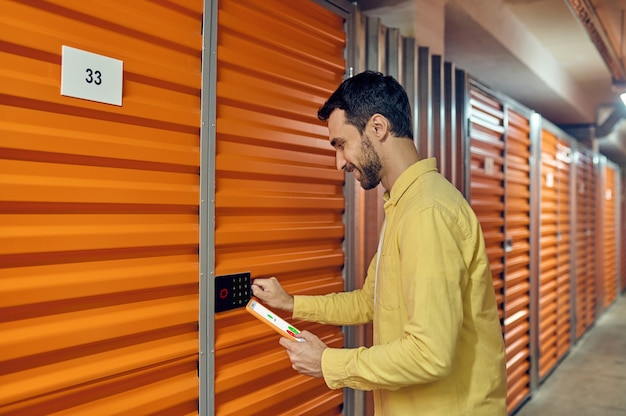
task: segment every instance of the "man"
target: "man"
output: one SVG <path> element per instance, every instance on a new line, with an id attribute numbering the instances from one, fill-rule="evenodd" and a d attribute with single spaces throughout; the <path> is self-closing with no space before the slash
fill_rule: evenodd
<path id="1" fill-rule="evenodd" d="M 319 338 L 307 331 L 301 335 L 307 342 L 298 343 L 282 338 L 280 342 L 287 352 L 295 370 L 312 377 L 323 377 L 328 387 L 334 389 L 345 387 L 363 390 L 374 390 L 375 414 L 392 416 L 463 415 L 506 415 L 506 378 L 503 342 L 490 270 L 481 228 L 475 215 L 461 194 L 437 171 L 435 159 L 421 160 L 412 140 L 411 110 L 405 90 L 391 77 L 368 71 L 345 80 L 318 112 L 319 119 L 328 122 L 330 144 L 335 148 L 337 168 L 353 173 L 364 189 L 371 189 L 381 183 L 386 190 L 384 200 L 385 219 L 378 251 L 372 260 L 362 289 L 320 296 L 290 296 L 275 278 L 256 279 L 252 285 L 253 294 L 271 307 L 291 311 L 294 318 L 337 325 L 353 325 L 373 322 L 374 334 L 373 347 L 351 349 L 328 348 Z"/>

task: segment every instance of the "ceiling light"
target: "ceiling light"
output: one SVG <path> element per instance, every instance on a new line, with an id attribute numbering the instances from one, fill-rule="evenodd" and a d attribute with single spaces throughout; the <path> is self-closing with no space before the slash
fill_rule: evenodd
<path id="1" fill-rule="evenodd" d="M 620 97 L 625 106 L 626 106 L 626 92 L 620 94 Z"/>

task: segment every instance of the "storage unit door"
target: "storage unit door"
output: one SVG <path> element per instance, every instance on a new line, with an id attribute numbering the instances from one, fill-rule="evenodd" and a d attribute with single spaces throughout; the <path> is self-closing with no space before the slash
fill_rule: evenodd
<path id="1" fill-rule="evenodd" d="M 540 239 L 539 256 L 540 262 L 539 293 L 539 374 L 542 378 L 553 368 L 556 363 L 558 288 L 557 277 L 557 228 L 558 222 L 557 165 L 556 161 L 557 139 L 555 135 L 543 129 L 541 141 L 541 181 L 540 214 Z"/>
<path id="2" fill-rule="evenodd" d="M 479 219 L 484 233 L 505 340 L 507 373 L 507 408 L 510 413 L 530 394 L 530 207 L 530 128 L 528 119 L 511 109 L 506 109 L 506 119 L 504 115 L 504 107 L 498 100 L 473 87 L 470 91 L 471 98 L 470 131 L 471 177 L 470 186 L 471 204 Z M 504 140 L 506 127 L 506 147 Z"/>
<path id="3" fill-rule="evenodd" d="M 617 178 L 620 185 L 616 188 L 620 189 L 618 205 L 620 214 L 619 217 L 619 224 L 621 224 L 617 227 L 622 229 L 619 233 L 621 240 L 617 243 L 619 244 L 618 257 L 618 261 L 620 273 L 620 289 L 621 293 L 626 292 L 626 176 L 622 172 L 622 176 Z"/>
<path id="4" fill-rule="evenodd" d="M 470 155 L 471 159 L 470 168 L 470 197 L 471 205 L 479 220 L 484 234 L 487 252 L 489 259 L 498 306 L 500 319 L 504 319 L 504 239 L 504 146 L 503 107 L 501 103 L 477 88 L 472 86 L 470 90 Z"/>
<path id="5" fill-rule="evenodd" d="M 529 164 L 531 140 L 529 122 L 527 118 L 516 112 L 509 109 L 507 113 L 506 147 L 505 208 L 506 250 L 505 270 L 504 333 L 507 361 L 508 407 L 509 413 L 530 394 L 530 168 Z"/>
<path id="6" fill-rule="evenodd" d="M 607 165 L 604 170 L 604 190 L 603 194 L 604 198 L 603 218 L 604 224 L 603 238 L 604 244 L 603 262 L 604 270 L 603 276 L 604 288 L 604 307 L 610 306 L 615 300 L 617 296 L 618 290 L 617 286 L 618 282 L 617 269 L 617 240 L 616 229 L 617 225 L 616 218 L 616 201 L 617 196 L 616 179 L 616 172 L 612 167 Z"/>
<path id="7" fill-rule="evenodd" d="M 557 322 L 556 357 L 558 361 L 569 351 L 571 344 L 571 265 L 571 243 L 572 239 L 571 226 L 571 200 L 570 196 L 571 172 L 570 166 L 571 158 L 571 150 L 569 145 L 563 138 L 558 138 L 556 152 L 557 176 L 555 184 L 557 191 L 557 275 L 556 279 L 557 289 Z"/>
<path id="8" fill-rule="evenodd" d="M 197 414 L 198 388 L 198 234 L 202 0 L 175 5 L 170 2 L 108 1 L 99 3 L 58 1 L 3 1 L 0 22 L 0 283 L 0 415 Z M 123 88 L 122 107 L 60 95 L 62 44 L 123 61 Z M 103 68 L 83 68 L 78 83 L 99 81 L 109 89 L 109 72 Z"/>
<path id="9" fill-rule="evenodd" d="M 297 294 L 318 294 L 343 290 L 344 238 L 343 212 L 345 203 L 343 195 L 344 173 L 336 169 L 334 149 L 329 145 L 327 127 L 317 119 L 317 110 L 340 83 L 345 72 L 344 50 L 345 46 L 344 19 L 313 1 L 286 2 L 278 0 L 255 1 L 225 0 L 218 2 L 215 215 L 215 275 L 249 271 L 253 278 L 276 276 L 289 292 Z M 323 380 L 300 375 L 293 370 L 275 332 L 240 308 L 215 314 L 215 411 L 217 415 L 341 415 L 343 390 L 329 390 Z M 291 320 L 283 313 L 297 328 L 311 331 L 332 347 L 343 347 L 341 328 Z"/>
<path id="10" fill-rule="evenodd" d="M 595 202 L 596 176 L 593 160 L 594 156 L 592 150 L 585 148 L 580 148 L 577 153 L 576 170 L 576 209 L 577 213 L 576 230 L 576 333 L 577 340 L 581 337 L 595 320 L 596 299 L 595 276 L 596 253 L 595 234 L 596 200 Z"/>

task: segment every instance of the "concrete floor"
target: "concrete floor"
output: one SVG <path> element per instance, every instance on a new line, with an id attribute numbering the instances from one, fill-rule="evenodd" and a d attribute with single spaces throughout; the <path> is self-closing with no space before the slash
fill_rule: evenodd
<path id="1" fill-rule="evenodd" d="M 604 313 L 595 324 L 572 349 L 568 355 L 522 407 L 516 412 L 515 416 L 626 416 L 626 295 L 622 295 Z"/>

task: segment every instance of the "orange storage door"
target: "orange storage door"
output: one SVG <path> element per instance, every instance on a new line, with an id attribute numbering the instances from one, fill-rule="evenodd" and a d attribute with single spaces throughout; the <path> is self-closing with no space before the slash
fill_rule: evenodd
<path id="1" fill-rule="evenodd" d="M 607 165 L 604 170 L 605 174 L 604 187 L 604 197 L 603 220 L 604 224 L 603 235 L 604 246 L 603 265 L 604 271 L 603 275 L 604 289 L 604 307 L 608 307 L 614 302 L 617 297 L 618 290 L 617 255 L 617 237 L 616 232 L 617 228 L 616 215 L 616 190 L 616 173 L 614 169 Z"/>
<path id="2" fill-rule="evenodd" d="M 471 158 L 470 185 L 471 205 L 478 217 L 484 234 L 505 341 L 508 391 L 507 396 L 507 407 L 510 412 L 523 401 L 530 391 L 530 281 L 530 175 L 529 159 L 530 151 L 529 122 L 519 114 L 508 109 L 506 113 L 508 122 L 505 126 L 504 107 L 497 99 L 472 86 L 470 93 L 471 112 L 470 117 L 470 152 Z M 506 151 L 505 146 L 505 128 L 506 132 Z"/>
<path id="3" fill-rule="evenodd" d="M 317 120 L 317 110 L 342 80 L 345 70 L 344 51 L 345 47 L 344 18 L 311 1 L 287 2 L 277 0 L 257 1 L 226 0 L 218 2 L 215 219 L 215 268 L 216 276 L 250 270 L 252 278 L 276 276 L 290 293 L 317 294 L 343 290 L 344 240 L 343 214 L 345 203 L 343 195 L 344 173 L 336 170 L 334 150 L 329 146 L 326 126 Z M 329 390 L 323 380 L 297 375 L 278 341 L 278 335 L 241 308 L 215 315 L 215 411 L 217 415 L 340 415 L 343 398 L 342 390 Z M 297 328 L 309 330 L 333 347 L 343 347 L 341 328 L 296 321 Z"/>
<path id="4" fill-rule="evenodd" d="M 539 376 L 543 377 L 556 365 L 557 321 L 558 295 L 557 270 L 558 197 L 557 188 L 557 163 L 556 159 L 557 147 L 557 137 L 551 133 L 544 130 L 542 134 L 541 147 L 541 187 L 540 210 L 540 241 L 539 254 L 540 264 L 539 287 Z"/>
<path id="5" fill-rule="evenodd" d="M 621 231 L 619 232 L 621 240 L 618 242 L 619 246 L 618 257 L 618 264 L 620 264 L 620 290 L 622 294 L 626 292 L 626 174 L 622 173 L 622 176 L 617 178 L 619 185 L 617 188 L 620 189 L 618 203 L 620 215 L 619 220 Z"/>
<path id="6" fill-rule="evenodd" d="M 202 1 L 171 2 L 127 1 L 86 2 L 84 1 L 3 1 L 0 22 L 0 310 L 0 414 L 7 415 L 192 414 L 197 413 L 198 387 L 198 232 Z M 124 61 L 123 103 L 122 107 L 60 96 L 60 85 L 62 44 Z"/>
<path id="7" fill-rule="evenodd" d="M 596 289 L 595 284 L 596 272 L 595 268 L 596 260 L 595 240 L 596 226 L 596 175 L 593 158 L 593 152 L 589 149 L 582 147 L 577 151 L 576 172 L 576 208 L 577 212 L 576 245 L 576 338 L 580 338 L 595 320 L 596 306 Z"/>
<path id="8" fill-rule="evenodd" d="M 479 220 L 483 231 L 495 289 L 500 318 L 504 318 L 504 203 L 504 116 L 502 104 L 482 91 L 472 86 L 470 90 L 470 155 L 471 159 L 470 168 L 470 197 L 471 205 Z"/>
<path id="9" fill-rule="evenodd" d="M 556 151 L 556 160 L 557 176 L 556 180 L 557 196 L 557 275 L 556 279 L 557 289 L 557 322 L 556 357 L 558 361 L 569 351 L 571 344 L 571 245 L 572 238 L 571 227 L 571 200 L 570 196 L 571 184 L 571 150 L 569 144 L 564 140 L 558 137 Z"/>
<path id="10" fill-rule="evenodd" d="M 505 270 L 504 333 L 507 360 L 508 406 L 509 413 L 520 404 L 530 393 L 530 203 L 530 128 L 528 119 L 516 112 L 509 109 L 507 113 L 506 147 L 505 208 L 506 248 Z"/>
<path id="11" fill-rule="evenodd" d="M 568 143 L 551 132 L 542 130 L 540 224 L 540 239 L 539 314 L 539 377 L 545 377 L 569 349 L 571 344 L 571 302 L 570 298 L 571 284 L 570 249 L 571 236 L 570 227 L 571 215 L 570 192 L 570 170 L 571 151 Z"/>

